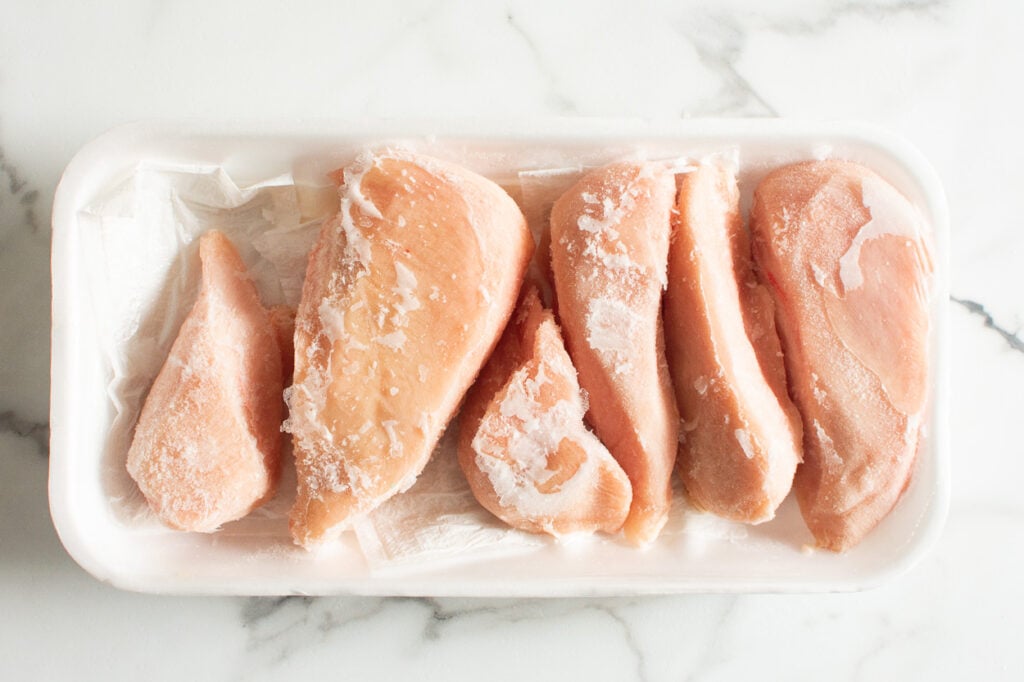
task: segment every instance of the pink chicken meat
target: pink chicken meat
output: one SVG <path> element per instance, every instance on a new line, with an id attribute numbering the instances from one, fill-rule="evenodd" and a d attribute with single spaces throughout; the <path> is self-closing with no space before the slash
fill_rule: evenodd
<path id="1" fill-rule="evenodd" d="M 805 520 L 819 546 L 839 552 L 856 545 L 891 511 L 909 481 L 917 453 L 926 398 L 928 370 L 928 288 L 932 267 L 922 218 L 906 198 L 873 171 L 846 161 L 813 161 L 786 166 L 769 174 L 756 189 L 752 214 L 755 260 L 775 299 L 779 332 L 783 344 L 791 394 L 803 417 L 805 458 L 796 473 L 794 488 Z"/>
<path id="2" fill-rule="evenodd" d="M 469 171 L 432 158 L 400 152 L 365 155 L 344 171 L 339 214 L 324 225 L 310 258 L 296 321 L 294 386 L 289 391 L 289 430 L 293 433 L 299 487 L 289 526 L 296 543 L 310 548 L 330 540 L 356 516 L 368 512 L 414 482 L 508 320 L 534 246 L 519 208 L 499 186 Z"/>
<path id="3" fill-rule="evenodd" d="M 585 409 L 575 371 L 552 313 L 542 306 L 536 286 L 527 285 L 514 317 L 467 398 L 461 417 L 458 457 L 474 495 L 483 506 L 510 525 L 526 531 L 561 535 L 601 530 L 613 534 L 623 525 L 630 506 L 631 490 L 628 478 L 614 458 L 583 422 Z"/>
<path id="4" fill-rule="evenodd" d="M 801 419 L 787 393 L 785 372 L 770 293 L 755 280 L 747 234 L 740 218 L 739 193 L 735 173 L 720 164 L 703 164 L 682 177 L 669 261 L 669 279 L 664 309 L 668 360 L 683 423 L 678 465 L 689 499 L 695 506 L 735 521 L 758 523 L 769 520 L 792 487 L 794 473 L 801 458 Z"/>
<path id="5" fill-rule="evenodd" d="M 127 468 L 157 516 L 172 528 L 210 533 L 225 523 L 242 517 L 273 494 L 279 475 L 280 427 L 283 416 L 281 351 L 271 320 L 235 248 L 221 232 L 212 231 L 201 236 L 199 248 L 202 267 L 202 284 L 198 299 L 182 325 L 169 354 L 145 401 L 128 455 Z"/>
<path id="6" fill-rule="evenodd" d="M 631 508 L 623 530 L 627 538 L 639 545 L 654 541 L 666 521 L 671 499 L 671 474 L 676 455 L 679 420 L 665 359 L 661 312 L 662 292 L 665 286 L 671 215 L 675 196 L 675 177 L 663 163 L 615 163 L 589 173 L 557 200 L 551 212 L 551 260 L 558 315 L 570 355 L 578 371 L 580 384 L 589 396 L 588 422 L 628 475 L 633 489 Z"/>

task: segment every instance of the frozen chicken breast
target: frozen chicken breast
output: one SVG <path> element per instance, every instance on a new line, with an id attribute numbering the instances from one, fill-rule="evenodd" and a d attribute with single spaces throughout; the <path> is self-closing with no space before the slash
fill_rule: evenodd
<path id="1" fill-rule="evenodd" d="M 331 539 L 353 519 L 412 485 L 507 322 L 534 246 L 519 207 L 498 185 L 463 168 L 428 157 L 398 151 L 364 155 L 342 173 L 339 214 L 324 225 L 310 258 L 296 321 L 294 382 L 288 397 L 298 479 L 297 498 L 289 521 L 296 543 L 310 548 Z"/>
<path id="2" fill-rule="evenodd" d="M 273 494 L 279 475 L 281 424 L 283 417 L 281 351 L 272 322 L 234 246 L 221 232 L 211 231 L 200 237 L 199 249 L 202 267 L 202 282 L 198 299 L 182 325 L 166 361 L 146 398 L 128 455 L 127 468 L 157 516 L 172 528 L 210 533 L 226 522 L 241 518 Z"/>
<path id="3" fill-rule="evenodd" d="M 562 326 L 568 351 L 579 373 L 579 382 L 589 396 L 588 421 L 631 480 L 633 498 L 623 532 L 629 540 L 643 545 L 655 539 L 665 523 L 671 500 L 671 474 L 676 456 L 679 418 L 665 360 L 661 310 L 669 247 L 670 217 L 675 197 L 675 177 L 663 163 L 616 163 L 590 172 L 556 201 L 551 214 L 551 261 L 558 317 Z"/>
<path id="4" fill-rule="evenodd" d="M 794 488 L 805 520 L 819 545 L 838 552 L 854 546 L 891 511 L 912 475 L 926 400 L 928 368 L 928 290 L 932 266 L 922 217 L 905 197 L 873 171 L 852 162 L 833 160 L 798 163 L 775 170 L 756 189 L 752 214 L 755 260 L 775 299 L 777 324 L 785 354 L 790 392 L 803 417 L 805 460 L 797 469 Z"/>
<path id="5" fill-rule="evenodd" d="M 490 512 L 515 528 L 558 536 L 596 531 L 617 532 L 626 519 L 632 495 L 629 480 L 615 459 L 583 422 L 585 410 L 577 377 L 551 310 L 544 309 L 535 286 L 527 284 L 515 315 L 476 383 L 469 392 L 461 416 L 458 458 L 476 499 Z"/>
<path id="6" fill-rule="evenodd" d="M 697 507 L 735 521 L 758 523 L 769 520 L 792 487 L 794 473 L 801 458 L 801 430 L 799 416 L 787 393 L 783 360 L 773 318 L 774 310 L 769 292 L 755 280 L 748 238 L 740 217 L 738 184 L 734 172 L 721 163 L 704 163 L 681 178 L 670 256 L 664 309 L 667 355 L 683 425 L 679 449 L 679 470 L 690 501 Z"/>

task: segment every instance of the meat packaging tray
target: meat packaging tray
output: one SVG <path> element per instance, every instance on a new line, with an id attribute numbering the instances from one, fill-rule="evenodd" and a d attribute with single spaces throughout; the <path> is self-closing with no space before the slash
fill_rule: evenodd
<path id="1" fill-rule="evenodd" d="M 948 217 L 943 191 L 934 170 L 908 142 L 883 131 L 856 124 L 760 120 L 668 121 L 557 119 L 499 124 L 462 123 L 316 122 L 279 124 L 143 123 L 116 128 L 86 145 L 69 164 L 58 187 L 53 210 L 53 293 L 50 508 L 58 534 L 71 556 L 92 575 L 121 588 L 146 592 L 239 595 L 330 594 L 512 596 L 628 595 L 653 593 L 850 591 L 874 586 L 906 571 L 938 540 L 949 504 L 947 289 Z M 138 271 L 169 269 L 166 260 L 149 262 L 153 249 L 113 253 L 87 214 L 101 197 L 143 167 L 169 169 L 176 173 L 224 173 L 237 188 L 316 183 L 323 173 L 348 163 L 364 148 L 397 145 L 457 162 L 492 179 L 521 200 L 521 172 L 585 168 L 624 158 L 696 159 L 715 154 L 736 155 L 745 211 L 757 181 L 771 168 L 790 161 L 829 157 L 858 161 L 877 171 L 915 204 L 930 226 L 935 272 L 932 284 L 929 401 L 915 475 L 896 508 L 862 543 L 842 555 L 815 549 L 791 495 L 772 522 L 750 527 L 722 522 L 687 508 L 676 490 L 678 511 L 663 537 L 644 550 L 608 537 L 563 542 L 531 539 L 510 551 L 459 551 L 457 534 L 449 537 L 443 562 L 428 553 L 392 565 L 369 561 L 353 533 L 312 555 L 291 544 L 282 504 L 208 535 L 174 531 L 125 513 L 125 437 L 116 437 L 120 407 L 111 383 L 119 373 L 103 340 L 105 326 L 133 321 L 111 319 L 111 314 L 140 315 L 140 311 L 115 300 L 133 285 L 99 287 L 95 258 L 122 259 Z M 182 237 L 147 233 L 151 224 L 131 224 L 137 244 Z M 295 481 L 286 471 L 281 494 Z"/>

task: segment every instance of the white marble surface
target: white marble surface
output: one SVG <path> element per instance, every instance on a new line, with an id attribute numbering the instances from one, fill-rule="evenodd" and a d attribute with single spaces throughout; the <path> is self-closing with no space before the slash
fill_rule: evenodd
<path id="1" fill-rule="evenodd" d="M 1024 187 L 1024 96 L 1019 89 L 1024 6 L 1016 2 L 746 2 L 702 3 L 402 3 L 296 2 L 265 9 L 258 3 L 75 2 L 5 2 L 0 23 L 0 679 L 302 679 L 303 674 L 372 678 L 665 680 L 802 679 L 1024 679 L 1024 554 L 1020 482 L 1024 476 L 1024 447 L 1017 433 L 1024 405 L 1024 305 L 1019 271 L 1024 262 L 1019 188 Z M 505 117 L 547 114 L 657 116 L 770 116 L 861 119 L 906 135 L 930 157 L 946 183 L 952 214 L 953 503 L 943 540 L 911 573 L 883 587 L 860 594 L 651 597 L 636 599 L 522 601 L 341 598 L 269 599 L 152 597 L 119 592 L 85 575 L 62 550 L 50 523 L 46 502 L 48 383 L 49 211 L 60 172 L 80 144 L 117 123 L 154 117 L 271 118 L 308 116 Z"/>

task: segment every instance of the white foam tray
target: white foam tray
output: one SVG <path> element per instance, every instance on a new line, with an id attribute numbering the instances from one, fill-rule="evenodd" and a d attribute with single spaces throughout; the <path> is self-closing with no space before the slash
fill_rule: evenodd
<path id="1" fill-rule="evenodd" d="M 942 188 L 934 170 L 910 144 L 883 131 L 858 125 L 758 120 L 713 121 L 559 120 L 486 126 L 475 123 L 417 124 L 366 122 L 246 125 L 151 123 L 122 126 L 87 144 L 69 164 L 56 193 L 53 216 L 53 292 L 50 509 L 58 534 L 73 559 L 97 578 L 125 589 L 162 593 L 243 594 L 334 594 L 510 596 L 625 595 L 650 593 L 851 591 L 876 585 L 908 570 L 938 539 L 945 519 L 950 491 L 947 404 L 948 215 Z M 100 482 L 101 458 L 113 413 L 105 392 L 111 371 L 98 343 L 81 258 L 92 235 L 80 228 L 76 216 L 94 197 L 128 175 L 142 161 L 196 166 L 223 165 L 239 183 L 289 172 L 298 159 L 339 166 L 363 147 L 396 141 L 460 162 L 502 183 L 520 169 L 601 163 L 625 156 L 698 156 L 736 147 L 740 151 L 741 183 L 746 193 L 772 164 L 826 155 L 863 162 L 883 175 L 919 207 L 933 228 L 936 274 L 932 310 L 932 371 L 929 414 L 915 477 L 895 510 L 863 543 L 843 555 L 801 549 L 810 539 L 790 498 L 775 521 L 752 529 L 747 539 L 711 537 L 695 542 L 658 544 L 642 551 L 617 543 L 597 543 L 580 547 L 552 544 L 526 555 L 439 569 L 383 574 L 371 571 L 353 541 L 342 541 L 333 551 L 315 557 L 289 548 L 283 521 L 276 537 L 226 533 L 205 535 L 137 528 L 118 519 Z"/>

